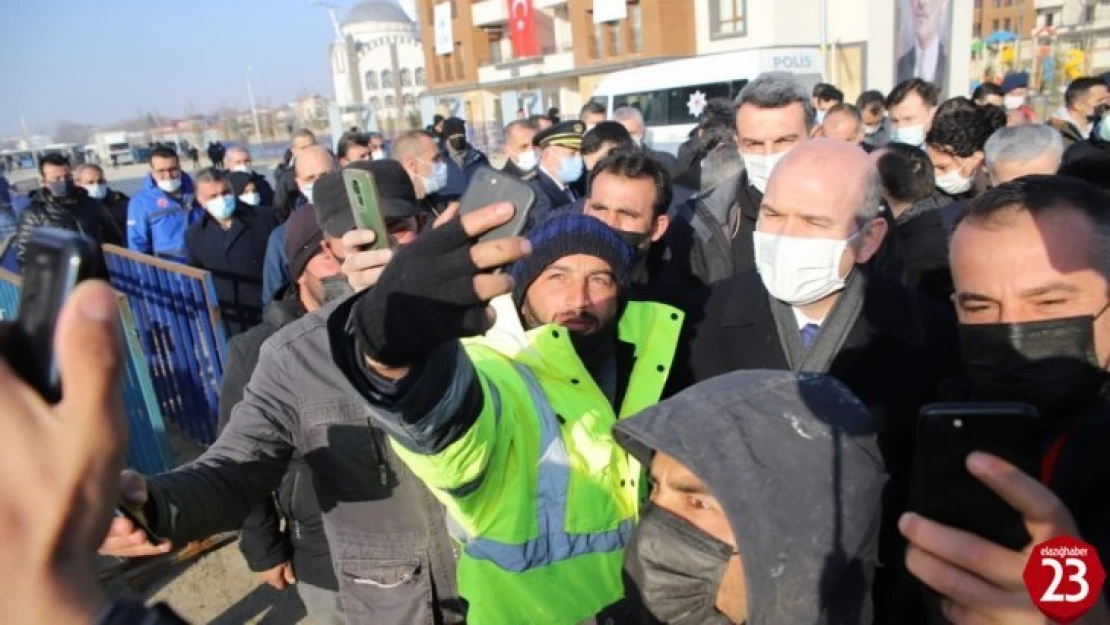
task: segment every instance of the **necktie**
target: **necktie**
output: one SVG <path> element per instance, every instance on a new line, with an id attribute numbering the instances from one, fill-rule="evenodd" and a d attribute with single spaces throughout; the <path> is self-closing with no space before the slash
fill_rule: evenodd
<path id="1" fill-rule="evenodd" d="M 811 347 L 818 335 L 820 328 L 817 324 L 807 323 L 800 330 L 803 347 L 807 349 Z"/>

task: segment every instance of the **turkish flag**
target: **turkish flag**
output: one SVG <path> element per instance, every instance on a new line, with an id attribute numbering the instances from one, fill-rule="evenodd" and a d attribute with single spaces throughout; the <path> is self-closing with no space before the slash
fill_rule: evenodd
<path id="1" fill-rule="evenodd" d="M 535 26 L 534 11 L 532 0 L 505 0 L 508 2 L 511 39 L 515 58 L 524 58 L 539 55 Z"/>

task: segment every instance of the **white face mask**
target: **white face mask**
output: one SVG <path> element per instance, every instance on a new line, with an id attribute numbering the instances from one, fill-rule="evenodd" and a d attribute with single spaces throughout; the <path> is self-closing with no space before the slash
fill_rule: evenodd
<path id="1" fill-rule="evenodd" d="M 229 219 L 234 212 L 236 205 L 234 196 L 230 195 L 222 195 L 209 201 L 204 204 L 206 210 L 214 219 L 221 220 Z"/>
<path id="2" fill-rule="evenodd" d="M 108 189 L 106 185 L 100 184 L 93 184 L 84 186 L 89 196 L 94 199 L 102 199 L 106 197 Z"/>
<path id="3" fill-rule="evenodd" d="M 239 164 L 231 167 L 229 171 L 233 172 L 250 173 L 251 171 L 250 166 L 246 164 Z"/>
<path id="4" fill-rule="evenodd" d="M 538 163 L 538 156 L 535 150 L 530 149 L 521 153 L 516 157 L 515 162 L 517 167 L 525 171 L 529 171 L 535 168 Z"/>
<path id="5" fill-rule="evenodd" d="M 309 184 L 301 188 L 301 193 L 306 199 L 307 203 L 312 204 L 314 200 L 313 197 L 313 184 Z"/>
<path id="6" fill-rule="evenodd" d="M 874 134 L 880 130 L 881 126 L 877 125 L 872 126 L 864 125 L 863 128 L 866 135 L 870 135 Z"/>
<path id="7" fill-rule="evenodd" d="M 741 151 L 741 156 L 748 175 L 749 182 L 763 194 L 766 189 L 767 183 L 774 169 L 777 165 L 788 152 L 783 152 L 770 155 L 766 155 L 748 154 Z"/>
<path id="8" fill-rule="evenodd" d="M 173 193 L 180 189 L 182 182 L 182 178 L 174 178 L 169 180 L 157 180 L 157 186 L 166 193 Z"/>
<path id="9" fill-rule="evenodd" d="M 816 116 L 815 120 L 817 125 L 822 125 L 828 111 L 822 110 L 816 110 Z"/>
<path id="10" fill-rule="evenodd" d="M 753 233 L 756 267 L 767 290 L 776 299 L 795 307 L 808 305 L 842 289 L 847 279 L 839 275 L 839 265 L 846 248 L 859 232 L 845 240 L 817 238 L 801 238 L 767 234 L 757 231 Z"/>
<path id="11" fill-rule="evenodd" d="M 936 177 L 936 187 L 942 191 L 950 195 L 957 195 L 968 192 L 972 185 L 972 178 L 963 176 L 958 168 Z"/>
<path id="12" fill-rule="evenodd" d="M 901 143 L 917 147 L 924 145 L 926 134 L 925 124 L 911 126 L 904 126 L 892 129 L 891 138 L 892 142 Z"/>
<path id="13" fill-rule="evenodd" d="M 382 150 L 376 150 L 371 152 L 371 159 L 377 161 L 386 159 L 386 153 Z"/>
<path id="14" fill-rule="evenodd" d="M 1103 115 L 1102 119 L 1099 123 L 1095 133 L 1096 138 L 1102 141 L 1110 142 L 1110 113 L 1108 113 Z"/>
<path id="15" fill-rule="evenodd" d="M 1021 96 L 1005 96 L 1003 99 L 1003 105 L 1006 110 L 1016 110 L 1021 108 L 1025 103 L 1025 98 Z"/>
<path id="16" fill-rule="evenodd" d="M 239 198 L 243 203 L 253 206 L 259 206 L 261 197 L 259 193 L 255 192 L 256 193 L 248 193 L 240 195 Z"/>
<path id="17" fill-rule="evenodd" d="M 436 161 L 432 163 L 431 177 L 419 176 L 426 195 L 435 194 L 447 185 L 448 172 L 446 163 L 442 161 Z M 428 161 L 420 161 L 426 163 Z"/>

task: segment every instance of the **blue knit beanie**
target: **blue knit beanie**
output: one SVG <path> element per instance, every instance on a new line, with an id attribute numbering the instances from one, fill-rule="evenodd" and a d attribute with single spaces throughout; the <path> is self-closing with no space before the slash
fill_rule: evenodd
<path id="1" fill-rule="evenodd" d="M 526 237 L 532 245 L 532 254 L 513 264 L 509 271 L 514 281 L 513 299 L 518 310 L 522 306 L 527 289 L 548 266 L 559 259 L 570 255 L 583 254 L 597 257 L 609 263 L 618 284 L 624 285 L 634 256 L 632 248 L 622 240 L 617 233 L 601 220 L 578 213 L 564 213 L 541 223 Z"/>

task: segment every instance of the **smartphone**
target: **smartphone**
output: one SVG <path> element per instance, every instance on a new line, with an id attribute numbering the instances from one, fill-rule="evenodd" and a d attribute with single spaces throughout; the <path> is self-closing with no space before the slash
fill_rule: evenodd
<path id="1" fill-rule="evenodd" d="M 368 246 L 367 250 L 388 249 L 391 242 L 388 230 L 381 213 L 378 193 L 372 174 L 366 170 L 351 168 L 347 168 L 342 171 L 343 178 L 355 223 L 358 229 L 375 231 L 375 238 L 374 243 Z"/>
<path id="2" fill-rule="evenodd" d="M 940 523 L 970 532 L 1016 551 L 1023 549 L 1031 540 L 1021 514 L 966 470 L 966 458 L 974 451 L 982 451 L 1002 458 L 1033 477 L 1038 476 L 1040 460 L 1040 422 L 1038 413 L 1032 406 L 1022 403 L 938 403 L 924 406 L 919 413 L 917 446 L 910 508 L 925 517 Z"/>
<path id="3" fill-rule="evenodd" d="M 99 253 L 95 243 L 84 235 L 66 230 L 41 227 L 34 231 L 25 250 L 21 294 L 15 329 L 12 336 L 11 353 L 18 355 L 9 362 L 16 373 L 50 403 L 57 403 L 62 398 L 62 390 L 53 350 L 55 329 L 62 306 L 80 281 L 93 276 L 99 263 Z"/>
<path id="4" fill-rule="evenodd" d="M 147 542 L 155 546 L 163 540 L 150 528 L 143 516 L 142 509 L 121 499 L 116 506 L 116 516 L 121 516 L 129 521 L 146 535 Z"/>
<path id="5" fill-rule="evenodd" d="M 460 201 L 459 215 L 464 215 L 492 204 L 504 202 L 512 204 L 514 208 L 514 214 L 510 221 L 488 232 L 480 237 L 478 241 L 483 242 L 521 235 L 537 197 L 531 187 L 513 176 L 491 168 L 482 168 L 475 172 L 467 189 Z"/>

